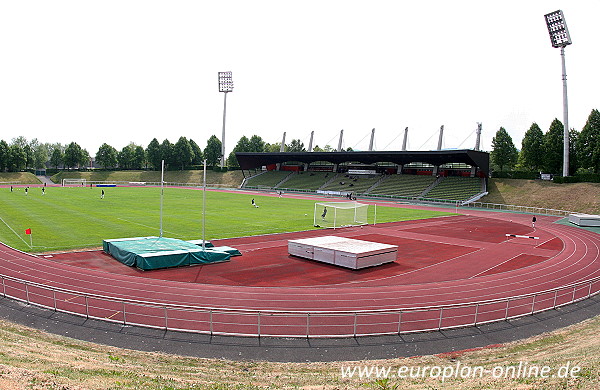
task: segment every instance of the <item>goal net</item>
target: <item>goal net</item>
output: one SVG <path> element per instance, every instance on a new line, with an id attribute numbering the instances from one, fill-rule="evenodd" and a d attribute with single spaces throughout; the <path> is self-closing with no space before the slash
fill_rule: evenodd
<path id="1" fill-rule="evenodd" d="M 368 204 L 364 204 L 356 202 L 321 202 L 315 203 L 314 212 L 314 226 L 329 228 L 335 228 L 351 226 L 367 225 L 367 220 Z"/>
<path id="2" fill-rule="evenodd" d="M 62 180 L 62 185 L 65 186 L 86 186 L 87 182 L 86 179 L 66 179 L 66 178 Z"/>

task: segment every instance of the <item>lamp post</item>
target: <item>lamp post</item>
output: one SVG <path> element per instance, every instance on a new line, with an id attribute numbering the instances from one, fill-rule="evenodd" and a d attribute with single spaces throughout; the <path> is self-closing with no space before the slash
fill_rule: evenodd
<path id="1" fill-rule="evenodd" d="M 561 49 L 562 70 L 563 90 L 563 113 L 564 135 L 563 158 L 563 176 L 569 176 L 569 137 L 568 114 L 567 85 L 565 58 L 565 46 L 572 44 L 570 36 L 562 10 L 558 10 L 545 15 L 546 22 L 551 41 L 553 47 Z"/>
<path id="2" fill-rule="evenodd" d="M 224 92 L 223 124 L 222 129 L 222 145 L 221 152 L 222 154 L 220 167 L 223 168 L 225 164 L 225 133 L 226 111 L 226 100 L 228 92 L 232 92 L 233 88 L 232 73 L 230 70 L 225 72 L 218 72 L 219 92 Z"/>

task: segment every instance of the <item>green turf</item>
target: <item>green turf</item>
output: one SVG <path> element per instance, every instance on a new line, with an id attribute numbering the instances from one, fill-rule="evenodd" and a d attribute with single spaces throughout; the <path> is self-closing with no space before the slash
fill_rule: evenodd
<path id="1" fill-rule="evenodd" d="M 104 188 L 106 195 L 104 199 L 100 199 L 101 188 L 79 187 L 47 187 L 45 196 L 38 187 L 31 188 L 27 197 L 22 188 L 11 193 L 9 188 L 0 188 L 0 241 L 19 250 L 38 252 L 101 246 L 103 239 L 159 235 L 160 213 L 160 187 L 128 188 L 124 187 Z M 206 191 L 206 240 L 214 239 L 313 229 L 313 212 L 315 200 L 306 200 L 265 196 L 254 196 L 250 194 Z M 202 191 L 189 189 L 165 188 L 163 211 L 163 236 L 188 240 L 202 238 Z M 379 206 L 377 210 L 377 223 L 426 218 L 451 214 L 426 210 L 413 210 Z M 30 240 L 24 231 L 32 228 L 33 249 L 29 247 Z M 369 222 L 373 222 L 373 207 L 369 207 Z M 252 197 L 260 207 L 255 209 L 251 204 Z"/>

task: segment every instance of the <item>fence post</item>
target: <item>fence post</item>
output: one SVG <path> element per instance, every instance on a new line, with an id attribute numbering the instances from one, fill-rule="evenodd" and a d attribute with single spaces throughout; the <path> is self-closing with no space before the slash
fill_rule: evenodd
<path id="1" fill-rule="evenodd" d="M 30 304 L 29 295 L 29 293 L 28 284 L 25 284 L 26 296 L 27 305 L 28 304 Z"/>
<path id="2" fill-rule="evenodd" d="M 164 310 L 165 324 L 165 330 L 168 330 L 168 317 L 167 308 L 168 307 L 164 306 Z"/>
<path id="3" fill-rule="evenodd" d="M 2 277 L 3 292 L 3 296 L 5 299 L 6 295 L 6 288 L 5 279 L 6 278 Z"/>
<path id="4" fill-rule="evenodd" d="M 558 290 L 556 290 L 555 293 L 553 305 L 553 309 L 557 308 L 556 307 L 556 303 L 557 299 Z"/>
<path id="5" fill-rule="evenodd" d="M 354 315 L 354 319 L 353 332 L 353 337 L 356 337 L 357 320 L 357 314 L 355 311 Z"/>
<path id="6" fill-rule="evenodd" d="M 306 335 L 308 339 L 310 333 L 310 331 L 309 333 L 310 323 L 310 312 L 307 312 L 306 327 Z"/>
<path id="7" fill-rule="evenodd" d="M 86 318 L 89 319 L 89 310 L 88 297 L 87 295 L 83 298 L 85 298 L 86 316 Z"/>
<path id="8" fill-rule="evenodd" d="M 438 326 L 438 330 L 442 329 L 441 328 L 443 315 L 443 307 L 441 307 L 440 310 L 440 314 Z"/>
<path id="9" fill-rule="evenodd" d="M 262 312 L 258 311 L 257 316 L 257 329 L 258 333 L 257 336 L 260 337 L 261 333 L 261 313 Z"/>
<path id="10" fill-rule="evenodd" d="M 534 309 L 536 298 L 537 295 L 534 295 L 533 298 L 532 303 L 531 314 L 535 313 L 534 312 Z"/>
<path id="11" fill-rule="evenodd" d="M 125 306 L 125 302 L 122 302 L 123 319 L 123 325 L 126 325 L 126 315 Z"/>
<path id="12" fill-rule="evenodd" d="M 588 293 L 588 298 L 591 297 L 592 286 L 593 282 L 590 282 Z"/>
<path id="13" fill-rule="evenodd" d="M 209 318 L 210 324 L 209 322 L 210 330 L 210 334 L 212 337 L 213 333 L 213 309 L 210 309 L 209 312 Z"/>
<path id="14" fill-rule="evenodd" d="M 573 287 L 572 302 L 574 302 L 575 298 L 576 290 L 576 286 Z"/>
<path id="15" fill-rule="evenodd" d="M 478 325 L 477 324 L 477 320 L 478 314 L 479 303 L 477 303 L 475 313 L 474 326 Z"/>
<path id="16" fill-rule="evenodd" d="M 57 306 L 56 295 L 56 291 L 54 290 L 52 290 L 53 294 L 53 301 L 54 311 L 57 311 Z"/>
<path id="17" fill-rule="evenodd" d="M 402 333 L 401 332 L 401 325 L 402 315 L 402 311 L 399 312 L 398 327 L 398 334 Z"/>
<path id="18" fill-rule="evenodd" d="M 508 316 L 508 312 L 509 308 L 510 298 L 508 298 L 507 301 L 505 316 L 505 320 L 507 320 Z"/>

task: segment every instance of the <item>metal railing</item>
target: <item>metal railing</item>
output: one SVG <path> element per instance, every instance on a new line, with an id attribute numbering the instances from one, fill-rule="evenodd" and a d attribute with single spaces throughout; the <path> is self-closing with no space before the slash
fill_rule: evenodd
<path id="1" fill-rule="evenodd" d="M 269 337 L 349 337 L 419 332 L 480 325 L 486 323 L 506 320 L 549 310 L 588 298 L 600 292 L 600 277 L 543 291 L 497 299 L 455 304 L 380 310 L 333 311 L 298 311 L 231 309 L 215 307 L 205 307 L 128 299 L 83 292 L 45 285 L 13 277 L 0 275 L 2 296 L 52 310 L 115 323 L 178 331 L 225 335 Z"/>
<path id="2" fill-rule="evenodd" d="M 501 204 L 478 202 L 472 202 L 463 206 L 463 207 L 467 207 L 482 208 L 496 210 L 501 210 L 514 212 L 519 213 L 529 213 L 550 215 L 557 216 L 567 216 L 573 212 L 571 211 L 555 209 L 549 209 L 538 207 Z"/>

